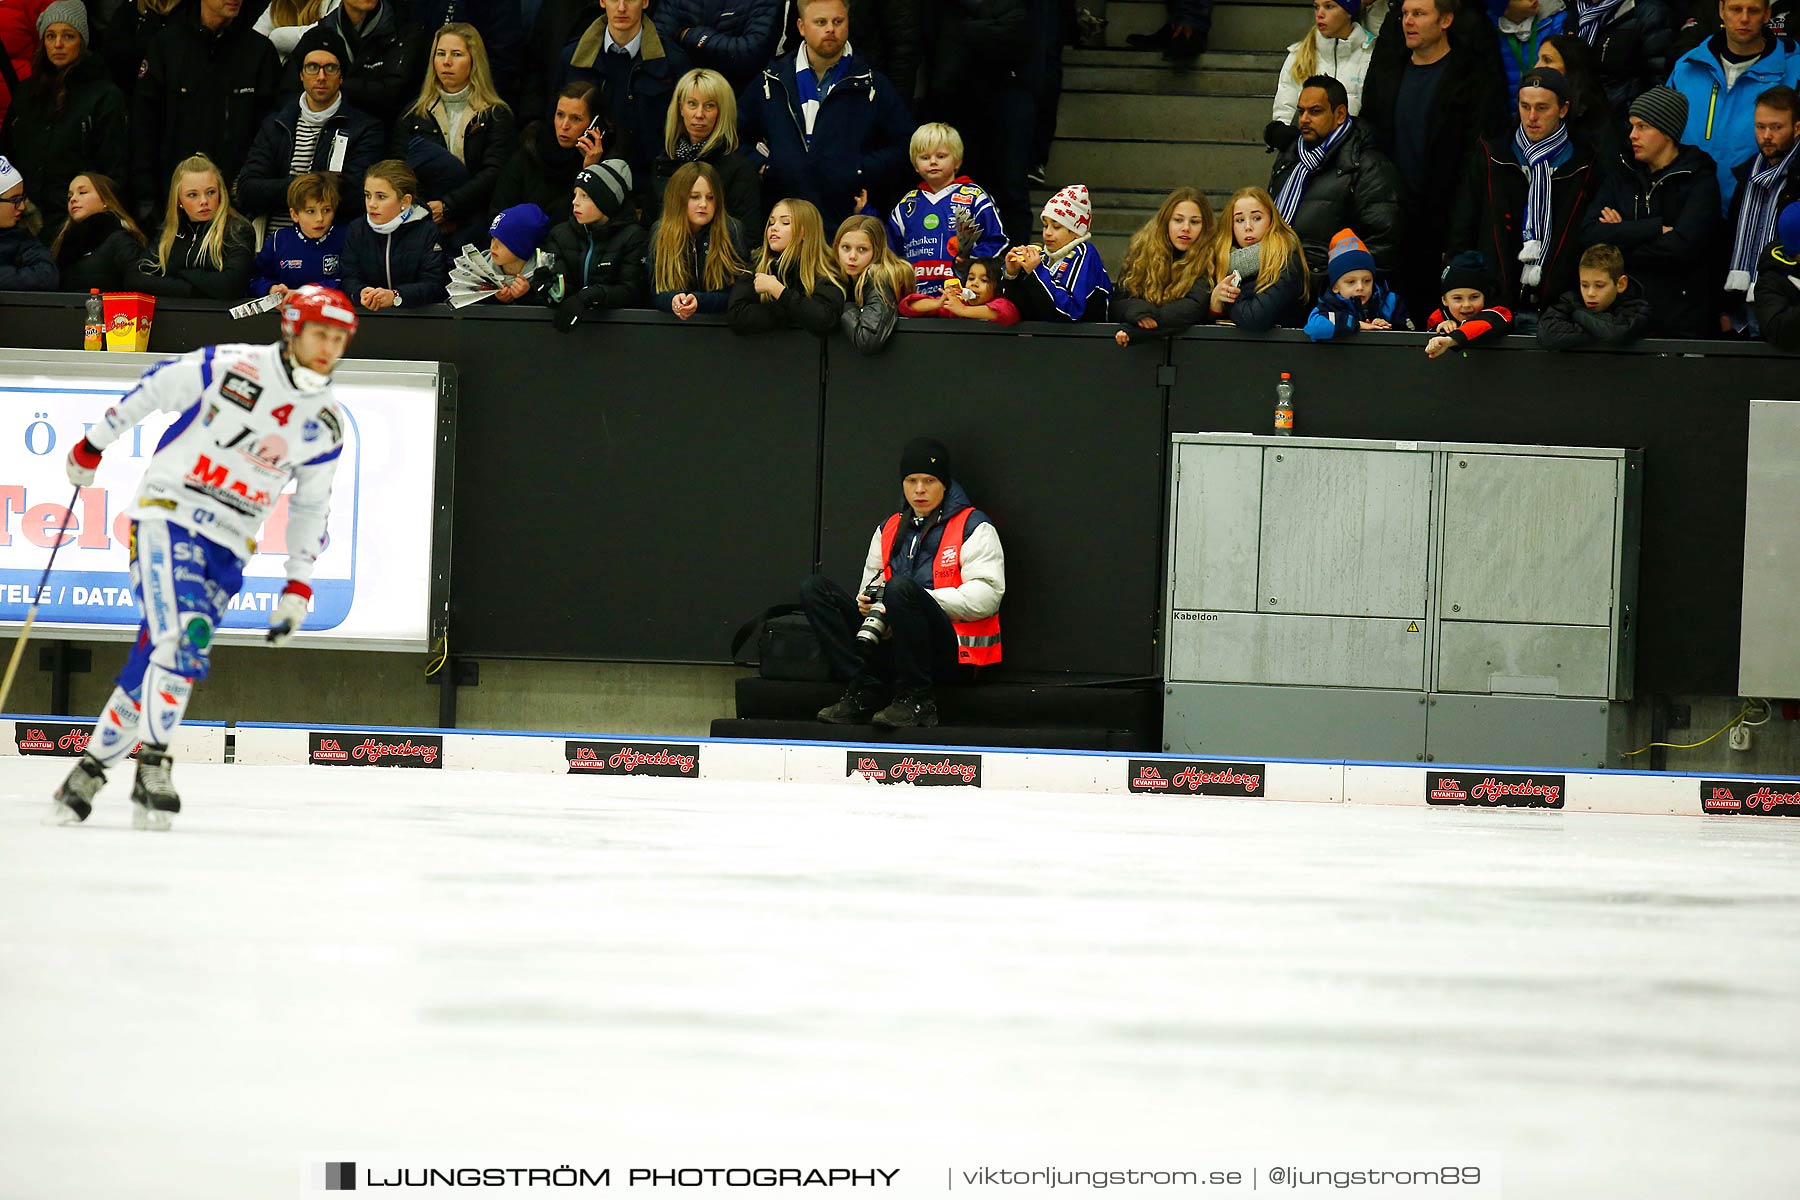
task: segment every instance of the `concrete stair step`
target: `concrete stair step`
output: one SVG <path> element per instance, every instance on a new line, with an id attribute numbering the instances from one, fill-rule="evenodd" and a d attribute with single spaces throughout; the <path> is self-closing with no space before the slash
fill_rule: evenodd
<path id="1" fill-rule="evenodd" d="M 1099 251 L 1110 276 L 1115 277 L 1122 270 L 1130 239 L 1130 234 L 1109 234 L 1096 232 L 1090 239 Z"/>
<path id="2" fill-rule="evenodd" d="M 1181 70 L 1153 56 L 1147 62 L 1144 52 L 1115 48 L 1090 49 L 1066 47 L 1063 54 L 1063 66 L 1100 67 L 1150 66 L 1154 63 L 1154 69 L 1180 75 Z M 1226 51 L 1211 49 L 1196 60 L 1195 67 L 1202 68 L 1259 72 L 1267 69 L 1272 73 L 1278 71 L 1285 58 L 1285 48 L 1274 50 Z"/>
<path id="3" fill-rule="evenodd" d="M 1064 68 L 1064 92 L 1114 92 L 1153 95 L 1201 95 L 1273 97 L 1283 57 L 1278 54 L 1205 54 L 1191 68 L 1177 69 L 1148 54 L 1114 50 L 1066 52 Z"/>
<path id="4" fill-rule="evenodd" d="M 1307 31 L 1311 22 L 1310 6 L 1288 2 L 1260 3 L 1222 2 L 1215 4 L 1208 50 L 1282 50 Z M 1107 21 L 1106 38 L 1108 47 L 1125 47 L 1127 35 L 1154 33 L 1166 21 L 1166 9 L 1162 3 L 1142 0 L 1108 0 L 1105 12 Z"/>
<path id="5" fill-rule="evenodd" d="M 1182 72 L 1144 66 L 1113 69 L 1082 67 L 1064 68 L 1064 95 L 1074 92 L 1136 94 L 1151 96 L 1211 96 L 1263 98 L 1265 110 L 1271 106 L 1276 71 L 1262 72 L 1218 71 L 1204 69 Z"/>
<path id="6" fill-rule="evenodd" d="M 1047 178 L 1053 190 L 1072 182 L 1082 182 L 1092 190 L 1166 191 L 1179 186 L 1190 186 L 1209 191 L 1231 191 L 1254 183 L 1266 186 L 1273 159 L 1262 146 L 1220 142 L 1129 142 L 1059 138 L 1053 145 Z"/>
<path id="7" fill-rule="evenodd" d="M 1203 138 L 1210 141 L 1258 142 L 1271 115 L 1271 99 L 1258 97 L 1145 95 L 1112 93 L 1064 93 L 1060 103 L 1057 128 L 1058 137 L 1136 141 L 1164 141 L 1174 137 Z"/>

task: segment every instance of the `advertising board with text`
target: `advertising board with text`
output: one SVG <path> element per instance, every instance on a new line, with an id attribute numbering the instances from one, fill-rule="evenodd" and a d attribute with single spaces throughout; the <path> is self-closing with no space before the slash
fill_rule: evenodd
<path id="1" fill-rule="evenodd" d="M 341 370 L 334 391 L 346 418 L 344 446 L 334 484 L 328 546 L 315 565 L 313 605 L 301 641 L 362 648 L 419 649 L 428 643 L 438 389 L 435 364 L 393 364 L 398 370 L 361 364 Z M 77 355 L 0 354 L 0 632 L 22 623 L 74 490 L 65 477 L 64 461 L 72 445 L 160 358 L 152 355 L 95 355 L 91 365 Z M 128 508 L 149 457 L 176 414 L 155 413 L 107 450 L 92 487 L 82 488 L 39 605 L 36 626 L 46 634 L 106 639 L 132 637 L 140 618 L 130 590 Z M 262 636 L 285 581 L 286 533 L 291 482 L 268 519 L 220 630 L 221 641 L 253 641 Z"/>

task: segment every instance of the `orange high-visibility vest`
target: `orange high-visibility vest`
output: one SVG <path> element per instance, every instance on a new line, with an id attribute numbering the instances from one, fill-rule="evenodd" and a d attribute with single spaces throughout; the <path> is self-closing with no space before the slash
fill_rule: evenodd
<path id="1" fill-rule="evenodd" d="M 1001 662 L 1002 645 L 998 613 L 970 623 L 952 621 L 957 637 L 959 663 L 980 666 Z M 958 587 L 962 584 L 961 553 L 966 525 L 975 509 L 965 508 L 950 519 L 944 527 L 934 561 L 932 586 L 934 590 Z M 880 549 L 884 579 L 892 579 L 891 556 L 903 516 L 897 513 L 889 518 L 882 531 Z"/>

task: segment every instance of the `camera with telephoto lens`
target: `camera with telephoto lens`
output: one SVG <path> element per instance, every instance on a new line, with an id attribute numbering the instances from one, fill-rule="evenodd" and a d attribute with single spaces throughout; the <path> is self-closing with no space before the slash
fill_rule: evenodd
<path id="1" fill-rule="evenodd" d="M 888 623 L 884 600 L 885 584 L 873 584 L 863 590 L 870 600 L 870 608 L 855 635 L 856 640 L 863 645 L 859 647 L 865 654 L 873 650 L 887 633 Z"/>

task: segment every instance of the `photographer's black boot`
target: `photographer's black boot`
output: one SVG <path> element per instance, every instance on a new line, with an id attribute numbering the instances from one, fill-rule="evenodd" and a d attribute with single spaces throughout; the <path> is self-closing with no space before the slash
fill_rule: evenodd
<path id="1" fill-rule="evenodd" d="M 938 710 L 933 693 L 928 687 L 911 692 L 897 694 L 891 704 L 873 715 L 873 725 L 887 729 L 934 728 L 939 724 Z"/>
<path id="2" fill-rule="evenodd" d="M 842 696 L 831 705 L 818 711 L 817 717 L 821 722 L 844 725 L 867 724 L 880 705 L 880 692 L 860 680 L 852 682 Z"/>

